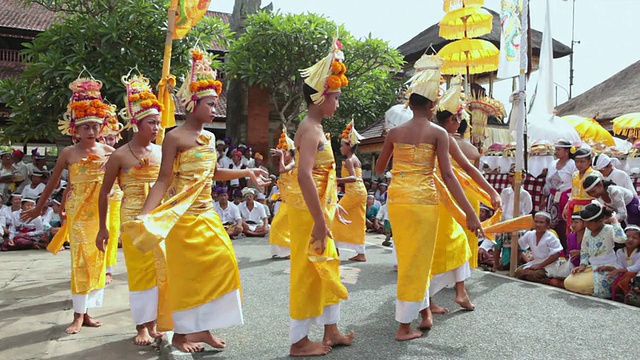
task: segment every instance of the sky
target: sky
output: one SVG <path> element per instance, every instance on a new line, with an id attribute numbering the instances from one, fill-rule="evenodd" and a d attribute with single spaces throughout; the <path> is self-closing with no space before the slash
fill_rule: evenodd
<path id="1" fill-rule="evenodd" d="M 549 0 L 551 7 L 551 24 L 553 38 L 567 45 L 571 46 L 572 14 L 573 1 L 575 1 L 575 40 L 581 42 L 574 47 L 574 82 L 573 93 L 574 97 L 586 91 L 632 64 L 640 60 L 640 48 L 638 39 L 634 40 L 640 11 L 640 0 Z M 286 13 L 302 13 L 309 12 L 323 14 L 335 22 L 343 24 L 355 37 L 365 37 L 370 33 L 375 37 L 387 40 L 392 47 L 399 46 L 430 26 L 440 21 L 444 13 L 441 0 L 326 0 L 316 1 L 294 0 L 272 0 L 274 8 Z M 554 60 L 554 81 L 557 85 L 557 99 L 559 105 L 568 99 L 569 75 L 569 56 Z M 546 0 L 530 0 L 532 28 L 539 30 L 543 30 Z M 495 85 L 495 97 L 506 103 L 511 87 L 511 81 L 503 81 Z M 225 12 L 232 12 L 235 0 L 211 0 L 210 9 Z M 500 12 L 500 0 L 485 0 L 485 7 Z M 269 4 L 270 0 L 262 0 L 262 6 Z"/>

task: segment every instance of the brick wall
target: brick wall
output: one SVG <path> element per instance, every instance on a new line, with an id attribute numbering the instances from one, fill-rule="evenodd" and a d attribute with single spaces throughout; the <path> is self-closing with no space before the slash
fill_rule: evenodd
<path id="1" fill-rule="evenodd" d="M 269 93 L 268 89 L 253 87 L 248 88 L 248 113 L 247 136 L 247 145 L 253 146 L 254 152 L 260 152 L 267 161 L 271 133 L 269 125 L 269 116 L 270 106 Z"/>

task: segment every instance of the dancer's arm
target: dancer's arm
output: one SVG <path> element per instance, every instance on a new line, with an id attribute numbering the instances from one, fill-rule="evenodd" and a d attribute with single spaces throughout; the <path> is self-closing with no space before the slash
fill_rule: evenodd
<path id="1" fill-rule="evenodd" d="M 66 147 L 61 151 L 54 167 L 53 173 L 50 179 L 49 179 L 45 188 L 41 194 L 38 202 L 34 208 L 26 212 L 23 212 L 21 216 L 22 221 L 28 222 L 34 219 L 41 214 L 44 206 L 47 203 L 50 196 L 57 186 L 61 178 L 62 172 L 68 165 L 68 159 L 72 151 L 72 147 Z"/>
<path id="2" fill-rule="evenodd" d="M 350 158 L 346 160 L 343 163 L 349 174 L 349 176 L 348 177 L 340 178 L 337 179 L 337 182 L 342 183 L 353 183 L 357 181 L 358 177 L 356 176 L 355 167 L 353 162 Z"/>
<path id="3" fill-rule="evenodd" d="M 119 154 L 113 154 L 106 163 L 106 167 L 102 185 L 100 189 L 98 202 L 99 216 L 99 231 L 96 237 L 96 246 L 100 251 L 104 252 L 109 239 L 109 234 L 106 222 L 108 207 L 109 197 L 121 167 L 121 160 Z"/>
<path id="4" fill-rule="evenodd" d="M 502 202 L 499 194 L 486 180 L 477 168 L 469 161 L 460 148 L 456 141 L 449 141 L 449 152 L 452 157 L 469 176 L 491 197 L 492 205 L 493 209 L 496 210 L 502 207 Z"/>
<path id="5" fill-rule="evenodd" d="M 376 164 L 375 170 L 376 174 L 383 174 L 386 169 L 393 152 L 393 138 L 395 138 L 395 129 L 391 129 L 387 135 L 384 143 L 380 155 Z"/>
<path id="6" fill-rule="evenodd" d="M 477 215 L 466 197 L 460 184 L 455 176 L 451 167 L 449 156 L 449 135 L 441 128 L 434 128 L 436 136 L 436 154 L 443 180 L 449 191 L 466 215 L 468 229 L 473 232 L 482 231 L 481 225 Z"/>

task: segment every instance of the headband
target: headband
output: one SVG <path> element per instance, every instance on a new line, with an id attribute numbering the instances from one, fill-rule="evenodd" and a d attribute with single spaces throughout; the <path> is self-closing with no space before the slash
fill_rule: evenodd
<path id="1" fill-rule="evenodd" d="M 592 221 L 596 219 L 602 215 L 604 210 L 604 208 L 600 203 L 596 201 L 592 201 L 591 205 L 592 204 L 596 205 L 599 207 L 599 211 L 594 215 L 588 218 L 585 218 L 583 215 L 583 211 L 581 211 L 581 217 L 583 221 Z"/>
<path id="2" fill-rule="evenodd" d="M 587 176 L 583 182 L 583 187 L 585 191 L 586 192 L 587 192 L 595 188 L 598 184 L 602 182 L 603 178 L 600 176 L 595 174 L 591 174 Z M 591 177 L 595 178 L 594 182 L 589 186 L 587 187 L 584 186 L 584 182 Z"/>
<path id="3" fill-rule="evenodd" d="M 551 215 L 547 212 L 543 211 L 538 211 L 540 212 L 535 213 L 534 217 L 541 216 L 546 218 L 550 220 L 552 220 L 552 219 Z"/>
<path id="4" fill-rule="evenodd" d="M 582 220 L 580 213 L 581 212 L 577 212 L 572 214 L 572 220 Z"/>
<path id="5" fill-rule="evenodd" d="M 588 157 L 592 155 L 592 153 L 590 149 L 586 149 L 587 151 L 587 153 L 582 155 L 575 155 L 574 153 L 574 157 L 577 158 L 584 158 Z"/>
<path id="6" fill-rule="evenodd" d="M 640 227 L 636 225 L 629 225 L 625 228 L 624 232 L 625 230 L 625 232 L 631 230 L 635 231 L 640 232 Z"/>

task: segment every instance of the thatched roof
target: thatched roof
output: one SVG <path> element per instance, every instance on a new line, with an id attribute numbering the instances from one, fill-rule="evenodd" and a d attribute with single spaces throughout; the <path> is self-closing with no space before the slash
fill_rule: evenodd
<path id="1" fill-rule="evenodd" d="M 576 97 L 556 107 L 558 116 L 573 115 L 592 117 L 598 112 L 597 120 L 601 121 L 610 120 L 624 114 L 638 112 L 640 112 L 640 61 L 638 61 L 596 86 Z"/>
<path id="2" fill-rule="evenodd" d="M 425 52 L 430 45 L 437 51 L 452 41 L 439 37 L 439 28 L 438 24 L 434 24 L 414 37 L 410 40 L 398 47 L 398 51 L 405 56 L 404 60 L 408 63 L 412 63 L 419 59 Z M 478 38 L 490 41 L 499 48 L 500 47 L 501 29 L 500 15 L 491 9 L 483 8 L 493 14 L 493 27 L 491 33 Z M 554 58 L 561 58 L 571 53 L 571 48 L 553 39 L 553 54 Z M 542 36 L 542 32 L 532 29 L 532 50 L 533 56 L 539 57 Z"/>

